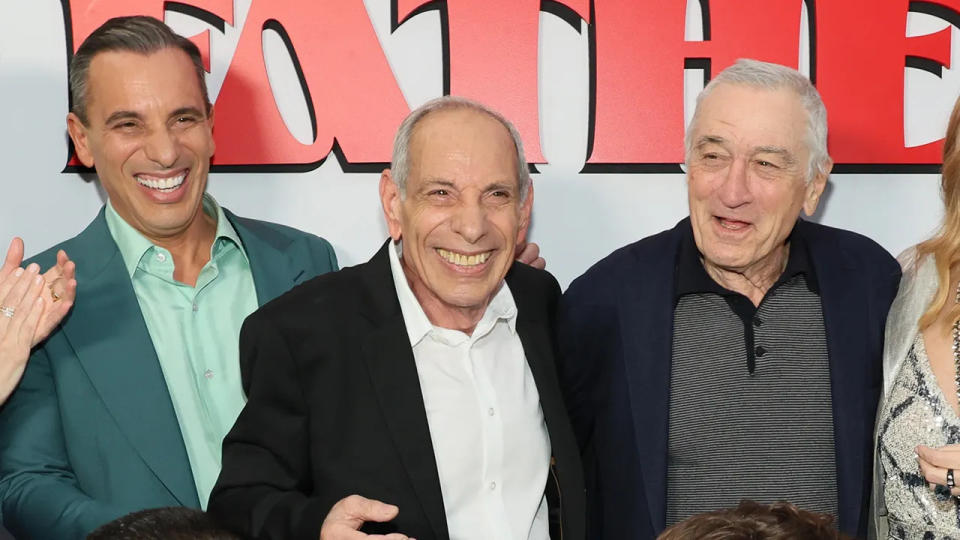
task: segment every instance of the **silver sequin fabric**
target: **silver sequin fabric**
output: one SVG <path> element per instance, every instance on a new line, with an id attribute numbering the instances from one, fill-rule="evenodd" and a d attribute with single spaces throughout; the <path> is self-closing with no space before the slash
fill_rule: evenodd
<path id="1" fill-rule="evenodd" d="M 960 420 L 946 401 L 930 368 L 922 336 L 919 332 L 894 382 L 880 416 L 878 452 L 884 481 L 883 495 L 888 514 L 890 539 L 907 540 L 930 540 L 949 539 L 960 540 L 960 514 L 956 498 L 934 494 L 922 476 L 915 453 L 916 445 L 935 447 L 960 443 Z"/>

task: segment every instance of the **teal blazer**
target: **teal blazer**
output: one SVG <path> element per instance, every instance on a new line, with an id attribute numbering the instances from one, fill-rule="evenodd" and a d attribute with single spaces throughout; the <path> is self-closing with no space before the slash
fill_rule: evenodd
<path id="1" fill-rule="evenodd" d="M 200 507 L 194 481 L 178 423 L 156 353 L 120 253 L 109 232 L 103 210 L 83 232 L 33 258 L 45 269 L 54 263 L 57 250 L 63 248 L 76 263 L 78 287 L 76 305 L 55 332 L 33 352 L 19 387 L 0 411 L 0 488 L 3 524 L 17 538 L 62 539 L 83 538 L 97 526 L 139 509 L 169 506 Z M 338 269 L 334 251 L 324 239 L 288 227 L 239 217 L 225 210 L 249 257 L 259 306 L 314 276 Z"/>

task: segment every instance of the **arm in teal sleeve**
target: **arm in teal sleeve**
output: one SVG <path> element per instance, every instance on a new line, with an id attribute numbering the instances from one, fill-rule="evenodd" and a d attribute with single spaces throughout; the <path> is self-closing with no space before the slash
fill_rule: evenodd
<path id="1" fill-rule="evenodd" d="M 0 412 L 0 494 L 4 526 L 17 538 L 35 538 L 64 539 L 81 538 L 97 527 L 120 516 L 123 512 L 93 499 L 80 489 L 70 465 L 65 446 L 49 358 L 42 348 L 32 355 L 20 385 Z"/>

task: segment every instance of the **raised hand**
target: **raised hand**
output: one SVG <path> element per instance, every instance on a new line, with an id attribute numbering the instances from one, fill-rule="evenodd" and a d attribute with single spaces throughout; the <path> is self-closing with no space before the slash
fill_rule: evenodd
<path id="1" fill-rule="evenodd" d="M 70 310 L 74 302 L 76 293 L 75 264 L 62 249 L 57 252 L 57 264 L 46 271 L 43 276 L 49 294 L 44 296 L 45 308 L 33 340 L 34 345 L 45 339 Z"/>
<path id="2" fill-rule="evenodd" d="M 62 250 L 58 254 L 58 263 L 44 274 L 40 276 L 38 265 L 34 264 L 21 268 L 24 250 L 21 238 L 14 238 L 9 247 L 3 264 L 0 268 L 0 403 L 6 400 L 21 378 L 32 347 L 47 337 L 72 307 L 76 292 L 75 266 Z"/>
<path id="3" fill-rule="evenodd" d="M 538 244 L 534 243 L 526 243 L 517 245 L 517 253 L 516 260 L 520 262 L 541 270 L 545 269 L 546 263 L 545 259 L 540 256 L 540 252 Z"/>
<path id="4" fill-rule="evenodd" d="M 30 354 L 34 335 L 44 309 L 44 302 L 41 297 L 45 285 L 37 264 L 31 264 L 25 269 L 18 267 L 0 277 L 0 403 L 6 400 L 21 378 Z"/>

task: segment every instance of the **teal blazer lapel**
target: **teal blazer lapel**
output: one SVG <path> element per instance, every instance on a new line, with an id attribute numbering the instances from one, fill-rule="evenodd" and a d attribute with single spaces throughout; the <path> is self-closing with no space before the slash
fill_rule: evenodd
<path id="1" fill-rule="evenodd" d="M 102 209 L 100 214 L 80 235 L 66 243 L 65 249 L 77 265 L 78 301 L 61 329 L 104 404 L 141 458 L 180 503 L 186 506 L 199 507 L 199 502 L 183 440 L 161 368 L 121 255 L 109 232 Z"/>
<path id="2" fill-rule="evenodd" d="M 250 263 L 259 305 L 260 306 L 288 291 L 302 281 L 315 275 L 307 270 L 310 262 L 297 256 L 303 250 L 290 250 L 292 242 L 289 236 L 282 235 L 263 222 L 241 218 L 224 208 L 224 212 L 240 238 Z"/>

